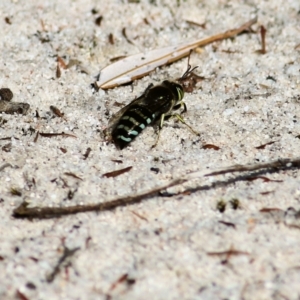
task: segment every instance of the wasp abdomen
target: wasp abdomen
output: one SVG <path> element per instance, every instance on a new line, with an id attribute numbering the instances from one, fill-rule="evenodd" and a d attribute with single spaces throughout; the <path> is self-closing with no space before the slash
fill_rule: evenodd
<path id="1" fill-rule="evenodd" d="M 157 116 L 144 106 L 136 105 L 128 109 L 120 119 L 118 123 L 112 132 L 112 137 L 115 143 L 121 150 L 125 147 L 135 138 L 140 134 L 140 132 L 153 122 L 156 117 Z"/>

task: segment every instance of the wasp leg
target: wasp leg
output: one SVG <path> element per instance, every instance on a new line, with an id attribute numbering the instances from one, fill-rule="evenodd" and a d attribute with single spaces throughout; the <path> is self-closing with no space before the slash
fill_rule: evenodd
<path id="1" fill-rule="evenodd" d="M 156 142 L 154 144 L 151 148 L 155 148 L 157 145 L 159 140 L 160 134 L 161 129 L 162 129 L 165 118 L 165 117 L 168 118 L 169 118 L 169 116 L 165 116 L 165 114 L 162 114 L 160 118 L 160 121 L 159 126 L 157 131 L 157 135 Z"/>
<path id="2" fill-rule="evenodd" d="M 185 122 L 181 115 L 177 114 L 173 114 L 172 116 L 171 114 L 171 117 L 175 117 L 182 123 L 188 127 L 191 131 L 193 133 L 197 135 L 199 135 L 199 133 L 195 131 L 192 127 Z"/>
<path id="3" fill-rule="evenodd" d="M 183 107 L 183 109 L 181 113 L 183 113 L 187 112 L 187 107 L 184 101 L 181 101 L 181 102 L 173 107 L 173 110 L 177 110 Z"/>
<path id="4" fill-rule="evenodd" d="M 172 117 L 176 117 L 179 121 L 187 126 L 194 134 L 199 135 L 199 133 L 194 130 L 191 126 L 186 123 L 180 114 L 172 114 L 167 116 L 168 119 Z M 187 107 L 184 101 L 181 101 L 181 102 L 177 104 L 177 105 L 173 107 L 173 110 L 177 110 L 183 107 L 183 109 L 181 113 L 181 114 L 187 112 Z"/>

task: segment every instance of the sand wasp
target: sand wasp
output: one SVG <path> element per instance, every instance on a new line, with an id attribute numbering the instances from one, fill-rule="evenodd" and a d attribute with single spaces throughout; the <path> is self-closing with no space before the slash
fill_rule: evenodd
<path id="1" fill-rule="evenodd" d="M 159 137 L 159 133 L 163 126 L 165 120 L 171 117 L 176 117 L 181 122 L 190 128 L 190 130 L 197 134 L 184 120 L 181 116 L 181 114 L 187 111 L 186 104 L 182 101 L 185 91 L 191 92 L 191 81 L 195 85 L 196 81 L 195 78 L 201 78 L 192 72 L 198 67 L 192 68 L 188 64 L 188 68 L 181 78 L 177 79 L 177 81 L 172 81 L 166 80 L 157 85 L 150 84 L 141 96 L 134 100 L 118 112 L 110 119 L 108 127 L 105 131 L 105 135 L 114 142 L 118 148 L 122 149 L 130 143 L 149 125 L 159 120 L 159 128 L 157 140 L 154 146 L 157 144 Z M 174 113 L 174 111 L 181 108 L 183 108 L 180 114 L 178 113 Z"/>

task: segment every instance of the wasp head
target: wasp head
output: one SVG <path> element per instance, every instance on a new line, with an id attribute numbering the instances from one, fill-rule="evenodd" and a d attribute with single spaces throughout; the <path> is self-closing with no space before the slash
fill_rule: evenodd
<path id="1" fill-rule="evenodd" d="M 168 80 L 164 81 L 163 80 L 163 85 L 169 88 L 169 89 L 172 93 L 174 97 L 175 102 L 178 103 L 183 99 L 184 95 L 184 90 L 182 85 L 176 82 L 172 81 L 166 81 Z"/>
<path id="2" fill-rule="evenodd" d="M 180 84 L 181 85 L 184 92 L 190 93 L 193 92 L 193 91 L 195 87 L 198 82 L 204 79 L 204 77 L 200 76 L 199 76 L 193 72 L 197 67 L 197 66 L 193 68 L 192 69 L 190 65 L 188 65 L 187 71 L 183 74 L 181 78 L 177 79 L 177 80 Z"/>

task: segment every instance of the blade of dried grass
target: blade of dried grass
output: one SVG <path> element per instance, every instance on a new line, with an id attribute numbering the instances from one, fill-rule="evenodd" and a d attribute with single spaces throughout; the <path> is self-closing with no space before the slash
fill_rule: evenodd
<path id="1" fill-rule="evenodd" d="M 193 42 L 180 45 L 151 50 L 147 53 L 140 53 L 127 57 L 107 66 L 101 70 L 99 81 L 95 82 L 98 88 L 109 89 L 132 81 L 142 77 L 148 74 L 156 68 L 163 65 L 172 63 L 190 54 L 190 50 L 207 45 L 213 42 L 233 37 L 244 31 L 257 22 L 257 16 L 241 26 L 210 37 Z"/>

